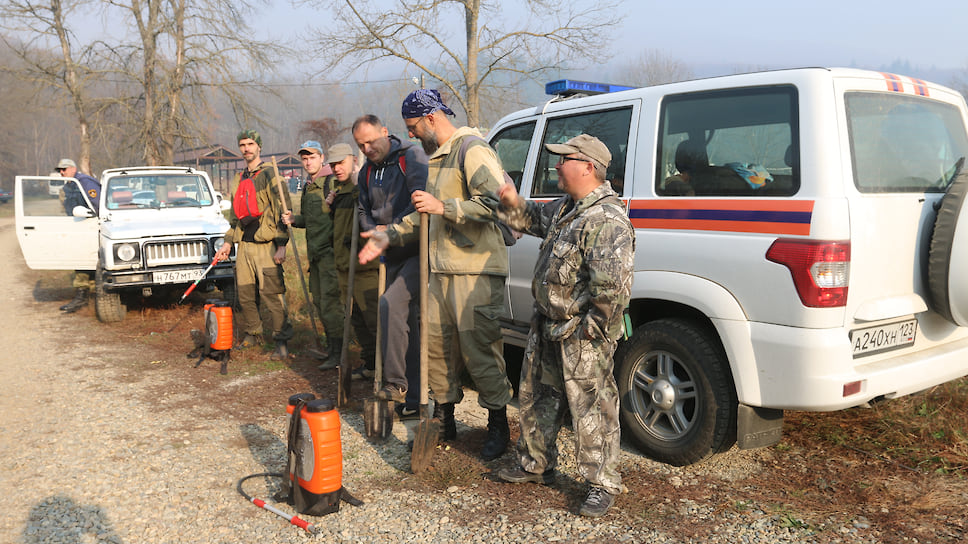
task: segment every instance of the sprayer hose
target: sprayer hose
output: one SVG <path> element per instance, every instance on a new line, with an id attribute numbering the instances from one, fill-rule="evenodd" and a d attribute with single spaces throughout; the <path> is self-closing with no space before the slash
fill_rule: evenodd
<path id="1" fill-rule="evenodd" d="M 263 473 L 258 473 L 249 475 L 242 478 L 238 481 L 237 486 L 237 490 L 246 500 L 250 502 L 252 501 L 252 497 L 246 493 L 243 489 L 243 483 L 247 480 L 254 478 L 261 477 L 277 477 L 282 478 L 284 475 L 281 473 L 272 473 L 267 472 Z"/>

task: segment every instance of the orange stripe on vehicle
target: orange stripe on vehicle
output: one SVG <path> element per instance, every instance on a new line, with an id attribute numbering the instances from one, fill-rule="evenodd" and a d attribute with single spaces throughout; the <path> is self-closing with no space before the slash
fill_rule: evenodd
<path id="1" fill-rule="evenodd" d="M 634 227 L 646 229 L 695 230 L 796 235 L 809 235 L 814 201 L 746 200 L 634 200 L 630 202 L 629 217 Z"/>
<path id="2" fill-rule="evenodd" d="M 922 80 L 914 78 L 910 78 L 913 83 L 915 93 L 925 97 L 929 96 L 929 90 L 926 83 Z"/>
<path id="3" fill-rule="evenodd" d="M 887 88 L 892 91 L 899 92 L 904 92 L 903 84 L 899 76 L 889 73 L 881 72 L 885 79 L 887 83 Z"/>

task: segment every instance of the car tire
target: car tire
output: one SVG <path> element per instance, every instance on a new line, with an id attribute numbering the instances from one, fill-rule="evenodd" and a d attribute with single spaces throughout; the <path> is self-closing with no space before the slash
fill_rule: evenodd
<path id="1" fill-rule="evenodd" d="M 928 261 L 928 290 L 932 309 L 947 320 L 959 326 L 968 326 L 968 287 L 963 287 L 965 277 L 968 277 L 968 207 L 964 204 L 968 196 L 968 172 L 962 170 L 951 183 L 940 203 L 931 239 Z"/>
<path id="2" fill-rule="evenodd" d="M 737 397 L 724 353 L 706 329 L 697 322 L 685 319 L 671 318 L 648 322 L 638 327 L 632 337 L 616 351 L 616 375 L 621 401 L 620 414 L 624 436 L 650 457 L 662 462 L 678 466 L 693 464 L 731 447 L 736 437 Z"/>
<path id="3" fill-rule="evenodd" d="M 120 293 L 107 291 L 105 290 L 103 280 L 103 274 L 99 264 L 95 277 L 95 312 L 98 320 L 104 323 L 113 323 L 123 321 L 126 314 L 126 307 L 122 302 Z"/>

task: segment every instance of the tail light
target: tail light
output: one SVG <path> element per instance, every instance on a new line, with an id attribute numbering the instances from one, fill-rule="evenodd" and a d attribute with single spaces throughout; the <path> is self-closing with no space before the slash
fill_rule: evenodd
<path id="1" fill-rule="evenodd" d="M 847 297 L 850 259 L 850 243 L 846 241 L 837 242 L 795 239 L 777 239 L 766 253 L 767 259 L 785 266 L 790 270 L 797 292 L 803 304 L 808 307 L 836 307 L 845 306 Z"/>

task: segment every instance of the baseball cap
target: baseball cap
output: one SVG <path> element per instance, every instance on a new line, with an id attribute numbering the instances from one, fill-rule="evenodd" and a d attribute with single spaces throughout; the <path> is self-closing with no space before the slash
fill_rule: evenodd
<path id="1" fill-rule="evenodd" d="M 354 155 L 353 149 L 347 143 L 338 143 L 330 147 L 327 152 L 327 163 L 332 164 L 337 163 L 342 161 L 346 158 Z"/>
<path id="2" fill-rule="evenodd" d="M 72 167 L 76 168 L 76 163 L 72 160 L 67 158 L 63 158 L 57 163 L 56 170 L 64 169 Z"/>
<path id="3" fill-rule="evenodd" d="M 546 149 L 550 152 L 557 155 L 565 155 L 573 153 L 580 153 L 584 155 L 607 168 L 612 158 L 610 152 L 605 144 L 598 139 L 587 134 L 581 134 L 574 137 L 562 144 L 545 144 Z"/>
<path id="4" fill-rule="evenodd" d="M 308 140 L 300 146 L 297 155 L 305 151 L 315 152 L 323 156 L 323 150 L 320 143 L 314 140 Z"/>

